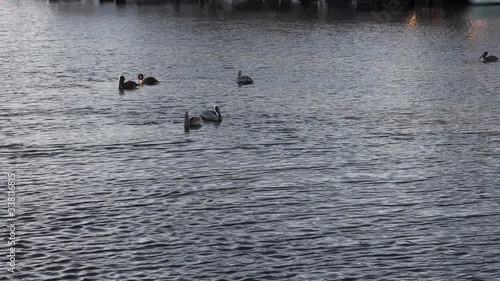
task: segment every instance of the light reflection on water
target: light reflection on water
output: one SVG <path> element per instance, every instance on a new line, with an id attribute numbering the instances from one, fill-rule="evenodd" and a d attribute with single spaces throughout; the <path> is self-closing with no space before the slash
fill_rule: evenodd
<path id="1" fill-rule="evenodd" d="M 486 50 L 499 56 L 500 12 L 497 7 L 462 7 L 431 13 L 426 10 L 396 14 L 383 20 L 374 13 L 355 13 L 349 10 L 267 4 L 246 9 L 216 9 L 196 4 L 134 5 L 70 1 L 22 1 L 0 1 L 1 71 L 5 87 L 0 102 L 2 121 L 0 155 L 4 173 L 15 171 L 18 179 L 20 280 L 133 280 L 220 280 L 270 280 L 472 280 L 495 280 L 500 277 L 497 246 L 500 229 L 499 218 L 499 64 L 483 64 L 476 59 Z M 183 114 L 212 108 L 214 104 L 220 105 L 224 119 L 221 124 L 208 124 L 187 133 L 183 130 Z M 117 88 L 119 75 L 134 79 L 139 72 L 158 78 L 162 83 L 120 95 Z M 253 78 L 256 84 L 239 88 L 234 80 L 239 69 Z"/>

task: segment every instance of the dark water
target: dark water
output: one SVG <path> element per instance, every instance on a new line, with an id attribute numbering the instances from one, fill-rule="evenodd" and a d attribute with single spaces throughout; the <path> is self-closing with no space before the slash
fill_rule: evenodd
<path id="1" fill-rule="evenodd" d="M 18 276 L 7 272 L 9 229 L 2 227 L 2 280 L 500 280 L 500 64 L 483 64 L 477 60 L 484 50 L 500 56 L 500 7 L 492 6 L 387 14 L 297 6 L 279 7 L 275 2 L 245 10 L 195 4 L 120 5 L 73 1 L 0 0 L 0 73 L 4 83 L 0 99 L 0 159 L 2 174 L 2 202 L 7 202 L 7 173 L 16 173 L 16 260 Z M 222 124 L 208 124 L 186 134 L 183 129 L 183 114 L 212 108 L 217 103 L 224 117 Z M 133 80 L 139 72 L 158 78 L 162 83 L 120 95 L 117 88 L 120 74 Z M 256 84 L 239 88 L 234 80 L 239 69 L 254 79 Z M 2 221 L 6 221 L 7 203 L 2 203 Z"/>

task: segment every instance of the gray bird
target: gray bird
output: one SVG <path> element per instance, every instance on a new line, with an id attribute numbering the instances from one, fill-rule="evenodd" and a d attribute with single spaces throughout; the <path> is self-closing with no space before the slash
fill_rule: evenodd
<path id="1" fill-rule="evenodd" d="M 139 85 L 135 82 L 130 80 L 125 82 L 125 77 L 123 76 L 121 76 L 119 82 L 119 90 L 121 91 L 125 90 L 129 90 L 136 89 L 138 86 Z"/>
<path id="2" fill-rule="evenodd" d="M 246 76 L 242 76 L 242 72 L 243 71 L 239 70 L 237 80 L 236 78 L 237 83 L 241 85 L 245 85 L 252 84 L 253 82 L 253 81 L 250 77 Z"/>
<path id="3" fill-rule="evenodd" d="M 222 120 L 222 116 L 220 110 L 220 108 L 216 105 L 215 107 L 214 105 L 214 110 L 207 110 L 201 113 L 200 116 L 204 121 L 221 122 Z"/>
<path id="4" fill-rule="evenodd" d="M 159 82 L 156 78 L 152 77 L 143 78 L 145 77 L 144 76 L 143 74 L 139 74 L 138 76 L 139 84 L 140 86 L 145 85 L 154 85 L 159 84 Z"/>
<path id="5" fill-rule="evenodd" d="M 189 131 L 189 129 L 193 128 L 197 128 L 201 126 L 202 118 L 196 115 L 191 115 L 188 111 L 185 113 L 184 122 L 184 127 L 185 131 Z"/>
<path id="6" fill-rule="evenodd" d="M 483 62 L 486 63 L 492 62 L 496 62 L 498 61 L 498 57 L 491 55 L 492 56 L 488 56 L 488 52 L 484 52 L 482 56 L 478 59 L 479 61 L 482 57 L 483 58 Z"/>

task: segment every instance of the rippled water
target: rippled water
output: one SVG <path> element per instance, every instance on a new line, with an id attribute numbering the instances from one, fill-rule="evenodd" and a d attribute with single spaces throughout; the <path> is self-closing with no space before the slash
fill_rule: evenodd
<path id="1" fill-rule="evenodd" d="M 395 15 L 334 9 L 268 4 L 245 9 L 214 8 L 207 4 L 119 5 L 74 1 L 0 0 L 0 71 L 4 85 L 0 99 L 0 161 L 3 175 L 2 196 L 7 197 L 7 173 L 16 173 L 16 259 L 19 275 L 6 272 L 8 227 L 2 230 L 2 280 L 500 280 L 500 64 L 483 64 L 477 60 L 484 50 L 500 56 L 500 7 L 464 7 L 437 11 L 419 10 Z M 199 130 L 183 131 L 183 112 L 198 113 L 216 104 L 220 106 L 224 119 L 221 124 L 205 123 Z M 117 87 L 120 74 L 132 80 L 140 72 L 160 79 L 161 84 L 119 94 Z M 254 79 L 255 85 L 238 87 L 234 80 L 239 69 Z"/>

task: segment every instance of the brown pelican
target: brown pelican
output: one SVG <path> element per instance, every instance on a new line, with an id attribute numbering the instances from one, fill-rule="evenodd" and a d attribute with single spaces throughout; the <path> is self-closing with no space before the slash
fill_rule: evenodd
<path id="1" fill-rule="evenodd" d="M 488 52 L 484 52 L 482 56 L 479 59 L 483 58 L 483 62 L 485 63 L 494 62 L 498 61 L 498 57 L 491 55 L 493 56 L 488 56 Z"/>
<path id="2" fill-rule="evenodd" d="M 200 116 L 204 121 L 222 122 L 222 116 L 220 110 L 220 108 L 216 105 L 215 107 L 214 105 L 214 110 L 207 110 L 201 113 Z"/>
<path id="3" fill-rule="evenodd" d="M 147 85 L 154 85 L 159 83 L 159 81 L 153 77 L 150 77 L 144 78 L 144 76 L 143 74 L 139 74 L 138 76 L 139 84 L 140 86 Z"/>
<path id="4" fill-rule="evenodd" d="M 238 84 L 243 85 L 252 84 L 253 82 L 253 81 L 250 77 L 246 76 L 242 76 L 242 72 L 243 71 L 239 70 L 237 79 L 236 80 Z"/>
<path id="5" fill-rule="evenodd" d="M 120 91 L 127 90 L 135 89 L 139 86 L 138 85 L 136 82 L 132 81 L 128 80 L 130 81 L 125 82 L 125 77 L 123 76 L 121 76 L 119 82 L 119 89 Z"/>
<path id="6" fill-rule="evenodd" d="M 191 115 L 188 111 L 185 113 L 184 122 L 184 127 L 185 131 L 189 131 L 190 128 L 197 128 L 201 126 L 202 119 L 201 118 L 201 117 L 195 115 Z"/>

